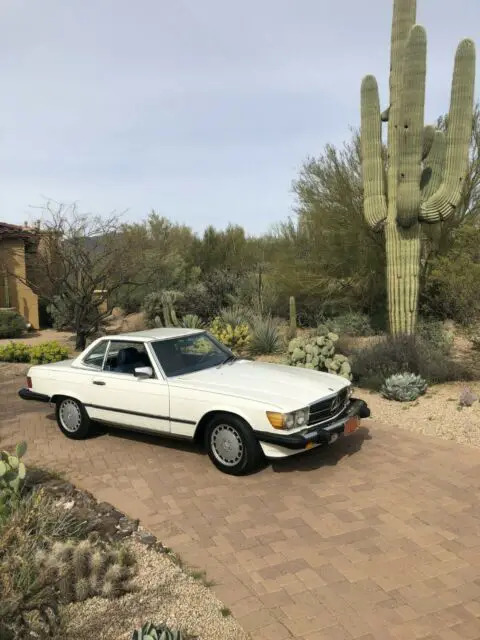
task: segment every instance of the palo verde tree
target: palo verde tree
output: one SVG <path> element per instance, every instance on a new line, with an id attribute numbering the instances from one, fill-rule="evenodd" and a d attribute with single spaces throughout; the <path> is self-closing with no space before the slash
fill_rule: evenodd
<path id="1" fill-rule="evenodd" d="M 364 191 L 364 215 L 370 228 L 385 233 L 387 265 L 387 282 L 390 330 L 392 334 L 411 334 L 415 332 L 420 284 L 421 224 L 440 224 L 454 214 L 462 199 L 468 166 L 474 102 L 475 48 L 471 40 L 463 40 L 457 48 L 452 83 L 450 108 L 446 133 L 431 126 L 424 126 L 425 85 L 427 40 L 424 28 L 416 23 L 416 0 L 394 0 L 391 43 L 390 86 L 390 103 L 386 111 L 381 115 L 377 80 L 370 74 L 363 79 L 361 91 L 361 143 Z M 382 154 L 382 122 L 388 122 L 387 165 L 386 176 Z"/>

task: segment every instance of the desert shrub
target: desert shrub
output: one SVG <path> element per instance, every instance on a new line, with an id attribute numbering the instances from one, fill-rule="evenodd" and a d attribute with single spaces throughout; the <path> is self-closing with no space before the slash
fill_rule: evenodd
<path id="1" fill-rule="evenodd" d="M 68 349 L 55 341 L 51 341 L 30 347 L 30 362 L 34 365 L 52 363 L 62 361 L 68 359 L 69 355 Z"/>
<path id="2" fill-rule="evenodd" d="M 21 337 L 26 329 L 26 323 L 24 318 L 20 314 L 13 310 L 7 309 L 2 309 L 0 312 L 0 339 L 13 339 Z"/>
<path id="3" fill-rule="evenodd" d="M 36 345 L 28 345 L 24 343 L 10 343 L 0 348 L 0 361 L 21 363 L 42 364 L 57 362 L 68 359 L 69 355 L 68 349 L 57 342 L 52 341 Z"/>
<path id="4" fill-rule="evenodd" d="M 58 605 L 82 600 L 94 596 L 113 598 L 121 595 L 130 589 L 130 579 L 134 571 L 134 561 L 127 548 L 121 545 L 115 547 L 96 538 L 87 538 L 87 523 L 60 506 L 41 489 L 34 488 L 24 493 L 16 506 L 7 519 L 0 521 L 0 638 L 18 639 L 28 637 L 43 638 L 62 637 L 60 621 L 57 615 Z"/>
<path id="5" fill-rule="evenodd" d="M 248 324 L 240 324 L 234 327 L 230 324 L 226 324 L 220 317 L 216 317 L 211 324 L 209 328 L 210 333 L 218 340 L 226 346 L 235 351 L 242 351 L 248 347 L 250 335 L 250 330 Z"/>
<path id="6" fill-rule="evenodd" d="M 375 334 L 371 324 L 370 319 L 366 314 L 351 311 L 331 318 L 322 318 L 319 324 L 321 326 L 325 325 L 332 332 L 341 335 L 345 335 L 354 337 L 359 336 L 370 336 Z"/>
<path id="7" fill-rule="evenodd" d="M 480 316 L 480 298 L 478 294 L 480 287 L 480 229 L 476 228 L 470 224 L 466 224 L 455 230 L 454 241 L 452 246 L 446 254 L 435 257 L 431 260 L 421 300 L 421 307 L 425 315 L 432 315 L 446 319 L 450 319 L 467 326 L 476 321 Z"/>
<path id="8" fill-rule="evenodd" d="M 393 375 L 386 379 L 381 388 L 381 394 L 384 398 L 401 402 L 410 402 L 415 400 L 419 397 L 424 394 L 427 388 L 427 384 L 421 376 L 409 373 L 402 373 Z"/>
<path id="9" fill-rule="evenodd" d="M 440 320 L 432 318 L 419 318 L 416 333 L 428 343 L 447 354 L 451 351 L 453 344 L 454 336 L 453 332 L 449 331 L 445 328 L 444 323 Z"/>
<path id="10" fill-rule="evenodd" d="M 31 346 L 24 343 L 12 342 L 0 348 L 0 361 L 5 362 L 9 362 L 26 363 L 30 362 L 31 352 Z"/>
<path id="11" fill-rule="evenodd" d="M 351 380 L 351 368 L 347 357 L 341 354 L 335 353 L 335 345 L 338 339 L 338 335 L 328 332 L 323 335 L 304 336 L 295 338 L 291 340 L 288 346 L 288 363 L 293 366 L 322 371 L 326 371 L 346 378 Z"/>
<path id="12" fill-rule="evenodd" d="M 379 339 L 366 347 L 353 349 L 351 355 L 353 378 L 355 382 L 364 387 L 379 390 L 387 377 L 407 371 L 421 376 L 430 384 L 459 380 L 469 379 L 471 375 L 467 367 L 451 359 L 444 351 L 439 349 L 419 336 L 399 336 Z"/>
<path id="13" fill-rule="evenodd" d="M 282 338 L 279 329 L 279 323 L 273 318 L 268 316 L 264 318 L 258 317 L 253 319 L 250 324 L 250 329 L 249 352 L 254 355 L 278 354 L 282 349 Z"/>

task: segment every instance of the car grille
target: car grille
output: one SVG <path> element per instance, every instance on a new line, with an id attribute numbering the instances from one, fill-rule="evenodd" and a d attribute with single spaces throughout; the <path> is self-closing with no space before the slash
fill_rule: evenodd
<path id="1" fill-rule="evenodd" d="M 332 397 L 315 403 L 310 406 L 310 411 L 308 423 L 309 426 L 325 421 L 336 416 L 343 410 L 348 399 L 348 387 L 346 387 Z"/>

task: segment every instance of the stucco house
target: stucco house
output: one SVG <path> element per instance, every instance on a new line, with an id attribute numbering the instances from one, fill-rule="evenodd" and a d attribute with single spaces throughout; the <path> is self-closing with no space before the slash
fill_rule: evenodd
<path id="1" fill-rule="evenodd" d="M 34 229 L 0 222 L 0 308 L 15 308 L 33 328 L 39 328 L 39 306 L 38 297 L 26 283 L 28 279 L 28 264 L 32 255 L 37 251 L 38 239 Z"/>

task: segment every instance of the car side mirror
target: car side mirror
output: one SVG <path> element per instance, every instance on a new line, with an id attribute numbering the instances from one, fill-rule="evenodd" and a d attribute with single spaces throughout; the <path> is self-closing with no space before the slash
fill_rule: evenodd
<path id="1" fill-rule="evenodd" d="M 142 379 L 148 379 L 153 377 L 153 370 L 151 367 L 147 366 L 148 367 L 141 367 L 135 368 L 134 372 L 134 376 L 137 378 Z"/>

